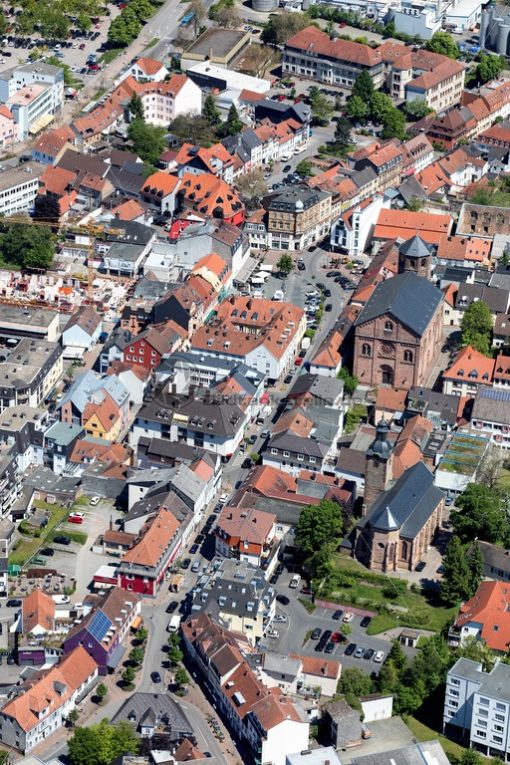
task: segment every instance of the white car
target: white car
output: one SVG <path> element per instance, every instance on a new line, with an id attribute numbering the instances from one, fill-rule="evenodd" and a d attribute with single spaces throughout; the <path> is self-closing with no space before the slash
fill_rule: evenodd
<path id="1" fill-rule="evenodd" d="M 374 656 L 373 659 L 374 662 L 378 663 L 382 663 L 384 656 L 385 655 L 383 651 L 377 651 Z"/>
<path id="2" fill-rule="evenodd" d="M 278 614 L 274 617 L 273 622 L 276 623 L 287 623 L 288 620 L 286 615 L 284 614 Z"/>
<path id="3" fill-rule="evenodd" d="M 277 639 L 279 636 L 279 632 L 276 630 L 272 628 L 268 628 L 266 632 L 266 636 L 269 638 Z"/>
<path id="4" fill-rule="evenodd" d="M 355 615 L 351 612 L 346 612 L 343 618 L 343 622 L 345 623 L 349 623 L 353 620 L 354 616 Z"/>
<path id="5" fill-rule="evenodd" d="M 222 493 L 220 497 L 219 501 L 221 504 L 225 504 L 229 498 L 229 494 L 227 493 Z"/>
<path id="6" fill-rule="evenodd" d="M 100 497 L 96 496 L 93 496 L 90 500 L 89 504 L 93 506 L 96 506 L 100 501 Z"/>

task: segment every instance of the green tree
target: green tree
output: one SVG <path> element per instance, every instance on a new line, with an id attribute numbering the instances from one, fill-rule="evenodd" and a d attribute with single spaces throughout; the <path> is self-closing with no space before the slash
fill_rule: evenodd
<path id="1" fill-rule="evenodd" d="M 256 169 L 239 176 L 236 181 L 236 186 L 243 200 L 250 209 L 260 206 L 260 201 L 268 191 L 267 183 L 264 178 L 264 174 L 261 168 Z"/>
<path id="2" fill-rule="evenodd" d="M 189 683 L 189 677 L 186 671 L 183 667 L 178 667 L 175 673 L 174 678 L 175 683 L 179 688 Z"/>
<path id="3" fill-rule="evenodd" d="M 482 758 L 479 752 L 474 749 L 468 748 L 470 749 L 465 749 L 460 759 L 460 765 L 482 765 Z"/>
<path id="4" fill-rule="evenodd" d="M 214 133 L 205 116 L 195 115 L 178 115 L 170 125 L 170 132 L 184 141 L 188 141 L 194 144 L 204 147 L 212 145 L 215 140 Z"/>
<path id="5" fill-rule="evenodd" d="M 121 677 L 122 681 L 125 686 L 131 686 L 135 678 L 135 671 L 132 666 L 127 666 L 124 670 Z"/>
<path id="6" fill-rule="evenodd" d="M 100 703 L 104 700 L 108 693 L 108 687 L 103 683 L 99 683 L 95 689 L 95 693 L 98 698 Z"/>
<path id="7" fill-rule="evenodd" d="M 193 13 L 193 25 L 194 29 L 195 37 L 198 37 L 203 22 L 207 15 L 207 12 L 203 0 L 191 0 L 188 11 Z"/>
<path id="8" fill-rule="evenodd" d="M 352 396 L 359 384 L 359 379 L 355 375 L 351 375 L 347 368 L 342 367 L 338 374 L 338 378 L 344 380 L 344 393 L 349 396 Z"/>
<path id="9" fill-rule="evenodd" d="M 334 103 L 325 96 L 315 85 L 310 88 L 310 102 L 313 124 L 324 126 L 328 124 L 334 111 Z"/>
<path id="10" fill-rule="evenodd" d="M 143 663 L 145 652 L 142 647 L 137 646 L 132 649 L 129 654 L 129 660 L 133 665 L 138 666 Z"/>
<path id="11" fill-rule="evenodd" d="M 72 723 L 73 725 L 77 721 L 79 717 L 79 713 L 77 709 L 72 709 L 67 716 L 68 721 Z"/>
<path id="12" fill-rule="evenodd" d="M 296 165 L 295 172 L 303 178 L 309 177 L 313 175 L 313 170 L 311 162 L 307 159 L 303 159 Z"/>
<path id="13" fill-rule="evenodd" d="M 54 194 L 37 194 L 34 204 L 34 212 L 33 216 L 34 220 L 47 223 L 54 224 L 53 233 L 57 232 L 61 212 L 59 199 Z"/>
<path id="14" fill-rule="evenodd" d="M 311 555 L 322 548 L 330 548 L 336 546 L 343 527 L 341 508 L 336 502 L 322 499 L 318 505 L 306 505 L 302 510 L 296 527 L 295 542 L 307 555 Z"/>
<path id="15" fill-rule="evenodd" d="M 351 125 L 348 119 L 344 117 L 340 117 L 337 121 L 334 137 L 334 143 L 336 147 L 345 148 L 351 144 Z"/>
<path id="16" fill-rule="evenodd" d="M 0 236 L 0 251 L 4 262 L 17 264 L 23 268 L 34 269 L 47 269 L 52 263 L 54 251 L 54 240 L 49 229 L 40 228 L 26 224 L 20 223 L 9 227 L 7 231 Z"/>
<path id="17" fill-rule="evenodd" d="M 216 100 L 212 94 L 208 94 L 205 99 L 202 111 L 202 116 L 206 119 L 208 124 L 213 127 L 217 126 L 221 121 L 221 116 L 216 104 Z"/>
<path id="18" fill-rule="evenodd" d="M 482 484 L 470 483 L 457 500 L 456 505 L 461 511 L 452 514 L 451 521 L 454 531 L 464 543 L 473 541 L 476 537 L 482 540 L 496 544 L 505 544 L 508 537 L 508 523 L 503 504 L 503 500 L 498 489 L 492 489 Z"/>
<path id="19" fill-rule="evenodd" d="M 282 273 L 286 276 L 293 270 L 294 266 L 292 257 L 288 254 L 283 253 L 277 263 L 277 267 L 281 273 Z"/>
<path id="20" fill-rule="evenodd" d="M 167 144 L 165 138 L 166 132 L 164 128 L 151 125 L 140 119 L 135 119 L 129 124 L 128 131 L 128 136 L 133 146 L 133 150 L 143 161 L 152 166 L 156 165 Z"/>
<path id="21" fill-rule="evenodd" d="M 489 308 L 483 300 L 479 300 L 471 303 L 464 313 L 461 323 L 462 344 L 465 346 L 470 345 L 478 351 L 486 355 L 490 355 L 491 342 L 492 338 L 492 316 Z"/>
<path id="22" fill-rule="evenodd" d="M 341 677 L 338 687 L 338 691 L 344 694 L 351 693 L 356 696 L 363 696 L 372 693 L 374 689 L 371 677 L 360 669 L 356 667 L 343 669 Z"/>
<path id="23" fill-rule="evenodd" d="M 460 53 L 458 46 L 451 34 L 443 31 L 436 31 L 431 38 L 426 44 L 426 49 L 433 52 L 443 55 L 456 60 L 459 57 Z"/>
<path id="24" fill-rule="evenodd" d="M 73 735 L 68 743 L 68 752 L 71 765 L 88 765 L 91 763 L 98 765 L 101 761 L 102 744 L 93 726 L 85 728 L 77 727 Z"/>
<path id="25" fill-rule="evenodd" d="M 132 116 L 133 120 L 144 120 L 144 110 L 143 103 L 141 97 L 137 93 L 133 93 L 128 107 L 129 111 Z"/>
<path id="26" fill-rule="evenodd" d="M 510 264 L 510 253 L 506 247 L 497 265 L 503 267 L 507 268 Z"/>
<path id="27" fill-rule="evenodd" d="M 241 132 L 244 126 L 234 103 L 233 102 L 228 112 L 227 120 L 220 125 L 217 130 L 218 137 L 223 137 L 235 135 Z"/>
<path id="28" fill-rule="evenodd" d="M 365 101 L 359 96 L 352 96 L 347 100 L 346 107 L 346 112 L 350 118 L 356 121 L 363 122 L 367 118 L 369 111 L 369 102 Z"/>
<path id="29" fill-rule="evenodd" d="M 391 660 L 386 660 L 381 668 L 377 681 L 378 690 L 382 693 L 396 693 L 397 689 L 399 688 L 400 682 L 399 674 L 394 664 Z"/>
<path id="30" fill-rule="evenodd" d="M 428 105 L 425 99 L 418 98 L 411 101 L 405 103 L 404 108 L 407 117 L 413 120 L 418 120 L 423 118 L 433 110 L 428 106 Z"/>
<path id="31" fill-rule="evenodd" d="M 455 605 L 460 600 L 466 599 L 470 594 L 470 571 L 463 547 L 461 541 L 458 536 L 454 535 L 449 542 L 443 560 L 443 575 L 440 588 L 441 598 L 446 605 Z"/>
<path id="32" fill-rule="evenodd" d="M 374 92 L 369 101 L 370 107 L 370 115 L 375 122 L 380 123 L 384 123 L 386 118 L 395 110 L 395 108 L 391 99 L 388 95 L 380 92 Z"/>
<path id="33" fill-rule="evenodd" d="M 407 205 L 407 209 L 414 212 L 419 212 L 423 208 L 424 204 L 424 200 L 416 196 L 412 196 Z"/>
<path id="34" fill-rule="evenodd" d="M 183 651 L 177 645 L 170 646 L 167 654 L 169 662 L 172 666 L 176 666 L 182 661 L 183 657 Z"/>
<path id="35" fill-rule="evenodd" d="M 353 85 L 351 93 L 352 98 L 359 97 L 363 103 L 369 104 L 375 91 L 374 85 L 371 77 L 367 70 L 363 70 L 356 79 Z"/>
<path id="36" fill-rule="evenodd" d="M 283 45 L 289 38 L 309 25 L 309 19 L 306 14 L 287 12 L 273 14 L 262 30 L 261 37 L 262 42 L 274 45 Z"/>
<path id="37" fill-rule="evenodd" d="M 475 72 L 475 75 L 478 82 L 484 83 L 497 78 L 505 68 L 505 59 L 503 56 L 480 53 Z"/>
<path id="38" fill-rule="evenodd" d="M 457 656 L 481 663 L 485 672 L 490 672 L 494 665 L 496 659 L 493 653 L 484 641 L 479 640 L 473 636 L 469 636 L 463 640 L 462 644 L 457 650 Z"/>
<path id="39" fill-rule="evenodd" d="M 405 654 L 399 641 L 397 640 L 393 640 L 391 648 L 387 658 L 392 662 L 396 669 L 399 674 L 403 673 L 407 669 L 408 665 L 408 660 L 406 654 Z"/>
<path id="40" fill-rule="evenodd" d="M 393 110 L 387 114 L 383 121 L 383 127 L 382 138 L 390 138 L 397 137 L 400 141 L 404 139 L 406 134 L 405 123 L 405 118 L 403 114 L 400 110 L 393 108 Z"/>
<path id="41" fill-rule="evenodd" d="M 78 727 L 68 744 L 71 765 L 108 765 L 121 755 L 134 754 L 138 752 L 140 742 L 132 725 L 126 722 L 122 722 L 112 725 L 105 719 L 99 723 L 85 728 Z"/>
<path id="42" fill-rule="evenodd" d="M 127 7 L 111 23 L 108 32 L 108 42 L 114 47 L 126 47 L 139 35 L 142 25 L 137 16 L 132 12 L 127 13 Z"/>
<path id="43" fill-rule="evenodd" d="M 484 562 L 480 550 L 479 546 L 475 541 L 467 553 L 467 561 L 470 573 L 470 596 L 474 595 L 482 579 Z"/>
<path id="44" fill-rule="evenodd" d="M 137 631 L 135 636 L 137 641 L 142 644 L 146 642 L 148 638 L 148 631 L 145 627 L 141 626 Z"/>

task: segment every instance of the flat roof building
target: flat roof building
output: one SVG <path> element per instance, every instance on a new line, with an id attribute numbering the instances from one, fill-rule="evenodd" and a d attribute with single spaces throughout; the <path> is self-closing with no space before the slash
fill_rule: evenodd
<path id="1" fill-rule="evenodd" d="M 232 61 L 250 42 L 250 36 L 248 32 L 218 28 L 212 28 L 205 31 L 181 56 L 181 69 L 185 71 L 196 63 L 209 62 L 220 67 L 228 67 Z"/>

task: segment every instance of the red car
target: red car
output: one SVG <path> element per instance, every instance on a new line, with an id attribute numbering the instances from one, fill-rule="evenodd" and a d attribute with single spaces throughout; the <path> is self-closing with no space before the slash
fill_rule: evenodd
<path id="1" fill-rule="evenodd" d="M 82 513 L 73 513 L 69 515 L 68 520 L 67 518 L 68 523 L 72 523 L 81 525 L 84 521 L 84 517 Z"/>
<path id="2" fill-rule="evenodd" d="M 303 360 L 303 359 L 299 357 L 295 359 L 294 363 L 296 366 L 300 366 L 302 364 Z"/>
<path id="3" fill-rule="evenodd" d="M 84 50 L 86 46 L 85 47 L 85 43 L 81 43 L 83 44 L 80 44 L 79 48 L 80 50 Z"/>
<path id="4" fill-rule="evenodd" d="M 331 641 L 334 643 L 340 643 L 342 640 L 343 636 L 338 632 L 333 632 L 331 636 Z"/>

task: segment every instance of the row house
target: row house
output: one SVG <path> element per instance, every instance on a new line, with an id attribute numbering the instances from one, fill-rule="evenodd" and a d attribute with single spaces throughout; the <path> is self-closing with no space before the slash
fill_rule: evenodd
<path id="1" fill-rule="evenodd" d="M 85 410 L 92 405 L 99 405 L 106 400 L 112 403 L 119 413 L 121 430 L 127 426 L 129 419 L 129 392 L 115 375 L 101 376 L 89 369 L 74 381 L 58 405 L 61 423 L 84 425 Z"/>
<path id="2" fill-rule="evenodd" d="M 232 558 L 250 563 L 256 566 L 261 566 L 271 550 L 276 532 L 276 515 L 256 509 L 247 509 L 229 505 L 224 507 L 218 517 L 214 532 L 215 538 L 215 553 L 221 557 Z"/>
<path id="3" fill-rule="evenodd" d="M 502 364 L 496 361 L 497 372 L 493 372 L 496 378 L 505 384 L 491 387 L 487 386 L 479 386 L 474 401 L 471 417 L 471 426 L 474 431 L 490 438 L 493 445 L 506 449 L 510 449 L 510 388 L 509 359 L 505 356 L 507 360 Z"/>
<path id="4" fill-rule="evenodd" d="M 495 360 L 487 357 L 480 353 L 471 346 L 467 346 L 461 350 L 454 361 L 443 373 L 442 377 L 443 385 L 443 393 L 463 397 L 474 397 L 482 386 L 492 385 L 495 365 Z"/>
<path id="5" fill-rule="evenodd" d="M 238 637 L 217 625 L 204 611 L 195 616 L 191 616 L 182 626 L 184 644 L 187 655 L 200 674 L 215 703 L 234 735 L 239 738 L 247 745 L 255 760 L 265 763 L 270 762 L 274 765 L 285 765 L 288 751 L 305 751 L 308 747 L 309 725 L 303 713 L 289 697 L 284 695 L 279 688 L 266 689 L 243 657 L 238 645 Z"/>

